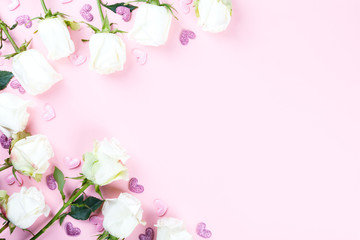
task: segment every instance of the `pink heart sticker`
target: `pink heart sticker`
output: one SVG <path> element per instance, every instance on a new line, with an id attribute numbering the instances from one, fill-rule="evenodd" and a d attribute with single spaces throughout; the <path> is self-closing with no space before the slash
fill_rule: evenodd
<path id="1" fill-rule="evenodd" d="M 44 111 L 43 118 L 44 120 L 49 121 L 55 118 L 56 116 L 56 114 L 54 108 L 49 104 L 45 104 L 44 107 Z"/>
<path id="2" fill-rule="evenodd" d="M 190 6 L 186 3 L 183 1 L 181 1 L 180 4 L 180 10 L 185 14 L 191 13 L 190 12 Z"/>
<path id="3" fill-rule="evenodd" d="M 74 169 L 78 167 L 79 165 L 80 167 L 81 161 L 77 158 L 65 157 L 64 160 L 65 165 L 70 169 Z"/>
<path id="4" fill-rule="evenodd" d="M 205 238 L 210 238 L 212 236 L 212 232 L 211 231 L 206 229 L 206 224 L 202 222 L 198 224 L 196 230 L 197 234 L 202 237 Z"/>
<path id="5" fill-rule="evenodd" d="M 71 63 L 76 66 L 82 65 L 86 60 L 88 59 L 84 56 L 79 55 L 73 54 L 68 57 Z"/>
<path id="6" fill-rule="evenodd" d="M 16 181 L 18 185 L 21 186 L 22 186 L 23 182 L 23 180 L 19 174 L 15 173 L 16 175 L 16 179 L 15 176 L 13 174 L 12 172 L 11 174 L 7 175 L 5 179 L 5 180 L 8 185 L 13 185 Z"/>
<path id="7" fill-rule="evenodd" d="M 20 5 L 20 4 L 19 0 L 12 0 L 10 4 L 8 5 L 8 9 L 11 11 L 13 11 L 19 7 Z"/>
<path id="8" fill-rule="evenodd" d="M 137 62 L 141 65 L 144 65 L 146 63 L 147 59 L 147 54 L 144 50 L 138 49 L 133 49 L 132 51 L 133 55 L 137 58 Z"/>
<path id="9" fill-rule="evenodd" d="M 91 223 L 96 226 L 97 227 L 95 227 L 98 232 L 102 232 L 104 230 L 103 225 L 103 218 L 95 215 L 91 216 L 89 219 L 90 223 Z"/>
<path id="10" fill-rule="evenodd" d="M 168 209 L 168 208 L 167 204 L 163 201 L 159 199 L 155 199 L 154 201 L 154 205 L 156 209 L 156 212 L 159 217 L 161 217 L 165 215 Z"/>

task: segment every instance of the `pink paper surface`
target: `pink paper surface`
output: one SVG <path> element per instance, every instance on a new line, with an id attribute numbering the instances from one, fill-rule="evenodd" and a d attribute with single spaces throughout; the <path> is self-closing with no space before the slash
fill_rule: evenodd
<path id="1" fill-rule="evenodd" d="M 130 177 L 136 177 L 145 188 L 144 194 L 135 194 L 143 203 L 145 226 L 138 226 L 128 240 L 137 240 L 139 234 L 158 220 L 153 203 L 156 198 L 166 202 L 169 208 L 165 216 L 183 219 L 195 240 L 202 239 L 194 233 L 198 222 L 205 222 L 213 234 L 212 240 L 346 240 L 358 240 L 360 236 L 360 77 L 360 2 L 356 0 L 305 0 L 299 1 L 277 0 L 233 0 L 233 20 L 225 33 L 213 34 L 204 32 L 197 26 L 194 11 L 188 15 L 178 12 L 179 22 L 174 19 L 167 44 L 162 47 L 142 47 L 129 40 L 124 33 L 123 38 L 127 46 L 128 59 L 124 71 L 108 76 L 102 76 L 88 70 L 88 61 L 76 67 L 67 59 L 51 63 L 65 78 L 42 96 L 32 97 L 26 94 L 20 96 L 33 101 L 28 130 L 35 134 L 40 133 L 48 136 L 53 146 L 56 156 L 48 173 L 52 173 L 54 164 L 62 169 L 66 176 L 77 176 L 81 169 L 67 170 L 63 160 L 67 156 L 80 158 L 85 151 L 91 151 L 94 139 L 117 137 L 132 157 L 128 162 Z M 83 230 L 79 237 L 69 237 L 57 222 L 40 239 L 48 240 L 79 239 L 83 240 L 96 239 L 96 228 L 90 223 L 69 218 L 65 219 Z M 19 8 L 12 12 L 7 9 L 8 0 L 0 2 L 0 17 L 11 25 L 16 17 L 25 14 L 35 17 L 42 13 L 40 1 L 22 0 Z M 48 1 L 48 7 L 68 14 L 76 20 L 82 20 L 79 11 L 86 2 L 93 5 L 94 24 L 100 26 L 95 1 L 75 0 L 67 5 L 58 0 Z M 47 188 L 45 178 L 39 184 L 24 177 L 24 186 L 37 186 L 44 192 L 53 216 L 62 204 L 60 194 Z M 81 43 L 93 33 L 83 26 L 80 31 L 71 33 L 76 46 L 76 54 L 89 57 L 88 43 Z M 117 197 L 120 192 L 128 191 L 127 182 L 119 181 L 102 188 L 105 198 Z M 30 30 L 21 26 L 12 32 L 20 44 L 24 38 L 30 39 L 37 26 L 36 21 Z M 179 34 L 183 28 L 196 32 L 197 38 L 184 47 L 179 43 Z M 130 51 L 138 47 L 148 53 L 147 64 L 140 66 Z M 47 102 L 55 108 L 56 118 L 48 122 L 42 119 L 43 107 Z M 108 12 L 111 21 L 117 22 L 120 29 L 129 30 L 133 24 L 134 15 L 129 23 L 123 22 L 120 16 Z M 30 239 L 30 234 L 17 229 L 9 238 L 7 229 L 0 237 L 19 240 Z M 21 189 L 16 185 L 8 186 L 4 179 L 10 171 L 0 173 L 0 188 L 15 192 Z M 36 232 L 49 220 L 41 216 L 29 230 Z M 39 38 L 35 35 L 31 46 L 47 54 Z M 68 180 L 64 191 L 68 194 L 81 183 Z M 10 45 L 6 44 L 2 54 L 11 53 Z M 7 158 L 6 150 L 0 150 L 0 159 Z M 10 69 L 11 63 L 7 62 L 1 69 Z M 9 88 L 5 90 L 20 95 L 19 91 Z M 87 195 L 96 195 L 91 188 Z"/>

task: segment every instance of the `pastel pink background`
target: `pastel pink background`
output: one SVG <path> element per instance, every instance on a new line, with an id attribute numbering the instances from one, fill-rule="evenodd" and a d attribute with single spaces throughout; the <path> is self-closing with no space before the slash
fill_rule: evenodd
<path id="1" fill-rule="evenodd" d="M 183 219 L 196 240 L 202 239 L 195 234 L 196 223 L 204 221 L 213 233 L 213 240 L 245 239 L 250 240 L 358 240 L 360 236 L 360 67 L 360 2 L 356 0 L 304 0 L 300 1 L 278 0 L 233 0 L 233 19 L 226 32 L 219 34 L 204 33 L 197 25 L 194 13 L 186 15 L 179 11 L 179 21 L 173 21 L 168 42 L 164 47 L 140 47 L 123 35 L 128 51 L 128 59 L 124 71 L 108 76 L 98 75 L 88 69 L 88 62 L 79 67 L 74 66 L 66 59 L 51 63 L 64 76 L 64 80 L 39 97 L 22 96 L 34 101 L 28 130 L 34 133 L 43 133 L 49 137 L 56 153 L 53 163 L 60 167 L 69 176 L 76 176 L 81 169 L 67 170 L 63 163 L 64 156 L 81 158 L 82 153 L 91 150 L 94 139 L 117 137 L 132 156 L 128 163 L 131 176 L 136 176 L 145 187 L 145 193 L 136 195 L 142 201 L 145 212 L 144 218 L 151 227 L 157 220 L 152 200 L 160 198 L 170 206 L 167 215 Z M 28 14 L 34 17 L 42 13 L 40 1 L 21 0 L 21 6 L 12 13 L 7 10 L 8 0 L 1 0 L 0 17 L 11 24 L 18 15 Z M 39 239 L 95 239 L 96 229 L 89 223 L 66 218 L 83 231 L 79 238 L 68 237 L 57 223 Z M 69 4 L 61 4 L 59 0 L 48 1 L 48 6 L 81 20 L 79 10 L 85 2 L 94 6 L 95 24 L 99 24 L 94 1 L 75 0 Z M 53 213 L 61 206 L 60 193 L 47 189 L 44 179 L 40 184 L 27 180 L 25 186 L 37 185 L 45 194 Z M 70 33 L 76 44 L 77 54 L 89 56 L 88 45 L 79 40 L 91 36 L 91 31 L 84 27 L 81 31 Z M 115 197 L 122 191 L 128 191 L 126 182 L 119 181 L 102 188 L 106 198 Z M 194 30 L 198 36 L 185 47 L 178 42 L 179 34 L 182 28 Z M 139 66 L 130 50 L 139 47 L 149 53 L 146 66 Z M 49 103 L 56 109 L 57 118 L 47 123 L 42 118 L 44 103 Z M 31 29 L 20 27 L 14 31 L 17 42 L 30 37 L 37 27 L 35 23 Z M 134 22 L 124 23 L 119 16 L 109 12 L 110 19 L 122 29 L 129 30 Z M 0 188 L 13 192 L 21 190 L 18 186 L 8 186 L 3 179 L 9 172 L 1 172 Z M 17 229 L 11 237 L 3 233 L 7 239 L 28 239 L 30 234 Z M 41 217 L 31 229 L 36 232 L 49 220 Z M 32 46 L 47 54 L 36 34 Z M 67 193 L 80 184 L 69 179 L 65 187 Z M 135 240 L 146 227 L 139 226 L 128 239 Z M 3 53 L 11 51 L 8 44 Z M 3 149 L 1 158 L 8 156 Z M 6 90 L 19 94 L 15 89 Z M 4 68 L 10 70 L 10 62 Z"/>

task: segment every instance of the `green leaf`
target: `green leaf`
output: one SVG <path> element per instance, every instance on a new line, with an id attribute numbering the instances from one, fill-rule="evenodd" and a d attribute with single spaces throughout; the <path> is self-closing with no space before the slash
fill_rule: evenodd
<path id="1" fill-rule="evenodd" d="M 62 214 L 61 214 L 59 218 L 59 222 L 60 226 L 61 226 L 65 218 L 68 214 L 69 213 L 64 213 Z"/>
<path id="2" fill-rule="evenodd" d="M 91 213 L 95 211 L 101 206 L 104 201 L 100 199 L 93 197 L 89 197 L 84 200 L 84 195 L 82 195 L 72 203 L 71 208 L 69 215 L 75 219 L 80 220 L 86 220 L 90 218 Z"/>
<path id="3" fill-rule="evenodd" d="M 102 32 L 107 32 L 108 34 L 111 30 L 111 28 L 109 20 L 107 14 L 104 19 L 103 25 L 102 28 Z"/>
<path id="4" fill-rule="evenodd" d="M 102 199 L 104 199 L 102 193 L 100 189 L 100 186 L 99 185 L 95 185 L 95 192 L 99 194 L 100 195 Z"/>
<path id="5" fill-rule="evenodd" d="M 14 224 L 10 223 L 9 224 L 10 234 L 12 234 L 16 227 Z"/>
<path id="6" fill-rule="evenodd" d="M 81 28 L 79 27 L 81 27 L 79 23 L 74 21 L 66 20 L 64 20 L 65 24 L 69 27 L 72 29 L 70 30 L 77 31 Z"/>
<path id="7" fill-rule="evenodd" d="M 65 201 L 65 195 L 63 191 L 63 190 L 65 183 L 65 178 L 63 173 L 56 167 L 55 168 L 54 172 L 53 176 L 54 174 L 54 179 L 55 179 L 58 185 L 58 188 L 62 197 L 63 201 Z"/>
<path id="8" fill-rule="evenodd" d="M 135 10 L 135 9 L 139 7 L 130 4 L 124 3 L 126 2 L 120 2 L 122 3 L 118 3 L 110 5 L 104 4 L 102 2 L 102 5 L 110 10 L 115 13 L 116 13 L 116 8 L 120 6 L 123 6 L 129 8 L 131 12 Z"/>
<path id="9" fill-rule="evenodd" d="M 17 179 L 16 170 L 14 166 L 12 169 L 12 173 L 15 178 L 17 182 L 19 182 L 18 177 Z"/>
<path id="10" fill-rule="evenodd" d="M 87 39 L 81 39 L 82 42 L 89 42 L 89 40 Z"/>
<path id="11" fill-rule="evenodd" d="M 14 76 L 12 72 L 6 71 L 0 71 L 0 90 L 2 90 L 6 88 L 10 81 Z"/>
<path id="12" fill-rule="evenodd" d="M 178 19 L 174 13 L 174 11 L 177 12 L 177 11 L 171 4 L 163 3 L 164 4 L 160 4 L 159 6 L 163 6 L 167 8 L 167 10 L 171 12 L 171 13 L 176 20 L 178 20 Z"/>
<path id="13" fill-rule="evenodd" d="M 96 27 L 88 23 L 82 21 L 81 23 L 83 23 L 87 25 L 89 26 L 87 27 L 89 27 L 96 33 L 100 33 L 101 32 L 100 29 L 99 29 Z"/>
<path id="14" fill-rule="evenodd" d="M 18 25 L 17 21 L 16 23 L 12 25 L 9 29 L 10 30 L 11 30 L 15 29 Z"/>

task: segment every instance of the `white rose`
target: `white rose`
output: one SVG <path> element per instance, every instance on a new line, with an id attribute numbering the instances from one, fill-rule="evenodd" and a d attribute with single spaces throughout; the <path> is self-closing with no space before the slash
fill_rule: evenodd
<path id="1" fill-rule="evenodd" d="M 138 199 L 131 195 L 127 193 L 121 193 L 117 199 L 107 199 L 104 204 L 102 210 L 104 217 L 103 225 L 104 229 L 110 233 L 111 235 L 121 239 L 127 238 L 131 234 L 135 228 L 139 223 L 145 225 L 146 223 L 142 221 L 142 217 L 143 211 L 141 207 L 141 203 Z"/>
<path id="2" fill-rule="evenodd" d="M 63 18 L 59 17 L 55 17 L 51 18 L 47 18 L 39 22 L 38 29 L 39 34 L 41 39 L 48 51 L 48 58 L 52 60 L 56 60 L 62 58 L 67 57 L 75 52 L 75 47 L 73 41 L 71 40 L 69 31 L 65 23 Z"/>
<path id="3" fill-rule="evenodd" d="M 121 147 L 116 139 L 109 141 L 106 139 L 101 142 L 95 142 L 95 144 L 93 152 L 84 154 L 83 158 L 85 162 L 83 166 L 82 171 L 86 178 L 98 185 L 105 185 L 119 179 L 123 179 L 128 180 L 128 168 L 124 165 L 129 158 L 129 156 L 124 148 Z"/>
<path id="4" fill-rule="evenodd" d="M 173 218 L 160 218 L 155 226 L 158 228 L 157 233 L 157 240 L 193 240 L 192 235 L 187 232 L 184 225 L 184 222 L 181 220 Z"/>
<path id="5" fill-rule="evenodd" d="M 195 3 L 197 16 L 199 17 L 199 24 L 204 31 L 215 32 L 213 33 L 224 31 L 230 23 L 232 11 L 232 5 L 231 0 L 197 0 Z"/>
<path id="6" fill-rule="evenodd" d="M 40 94 L 48 90 L 54 84 L 62 79 L 62 76 L 54 70 L 52 66 L 48 63 L 44 56 L 40 54 L 37 50 L 31 49 L 20 53 L 16 55 L 13 59 L 12 66 L 13 64 L 13 72 L 14 76 L 18 79 L 22 86 L 29 94 L 34 95 Z"/>
<path id="7" fill-rule="evenodd" d="M 164 45 L 167 41 L 172 19 L 172 14 L 167 8 L 163 6 L 159 6 L 151 4 L 143 4 L 136 10 L 136 16 L 134 25 L 132 29 L 129 33 L 129 38 L 135 40 L 137 43 L 148 46 L 157 46 Z"/>
<path id="8" fill-rule="evenodd" d="M 109 74 L 114 72 L 123 70 L 123 67 L 126 61 L 126 50 L 125 45 L 121 38 L 117 35 L 112 33 L 97 33 L 92 35 L 89 42 L 90 53 L 91 57 L 90 64 L 90 69 L 95 71 L 101 74 Z"/>
<path id="9" fill-rule="evenodd" d="M 8 137 L 11 137 L 15 133 L 23 131 L 26 127 L 28 122 L 29 117 L 29 113 L 27 112 L 28 102 L 13 94 L 9 93 L 1 93 L 0 96 L 0 131 Z"/>
<path id="10" fill-rule="evenodd" d="M 22 187 L 20 192 L 12 194 L 8 199 L 7 203 L 7 207 L 6 216 L 11 223 L 22 229 L 25 229 L 31 226 L 36 221 L 39 216 L 43 215 L 46 217 L 49 215 L 50 209 L 45 203 L 45 199 L 41 191 L 37 190 L 37 188 L 33 187 L 28 188 Z"/>
<path id="11" fill-rule="evenodd" d="M 33 135 L 22 139 L 16 142 L 11 151 L 10 159 L 13 166 L 16 170 L 27 176 L 30 176 L 34 178 L 38 181 L 40 181 L 43 173 L 44 174 L 49 166 L 49 160 L 54 157 L 54 153 L 51 145 L 47 137 L 43 135 Z"/>

